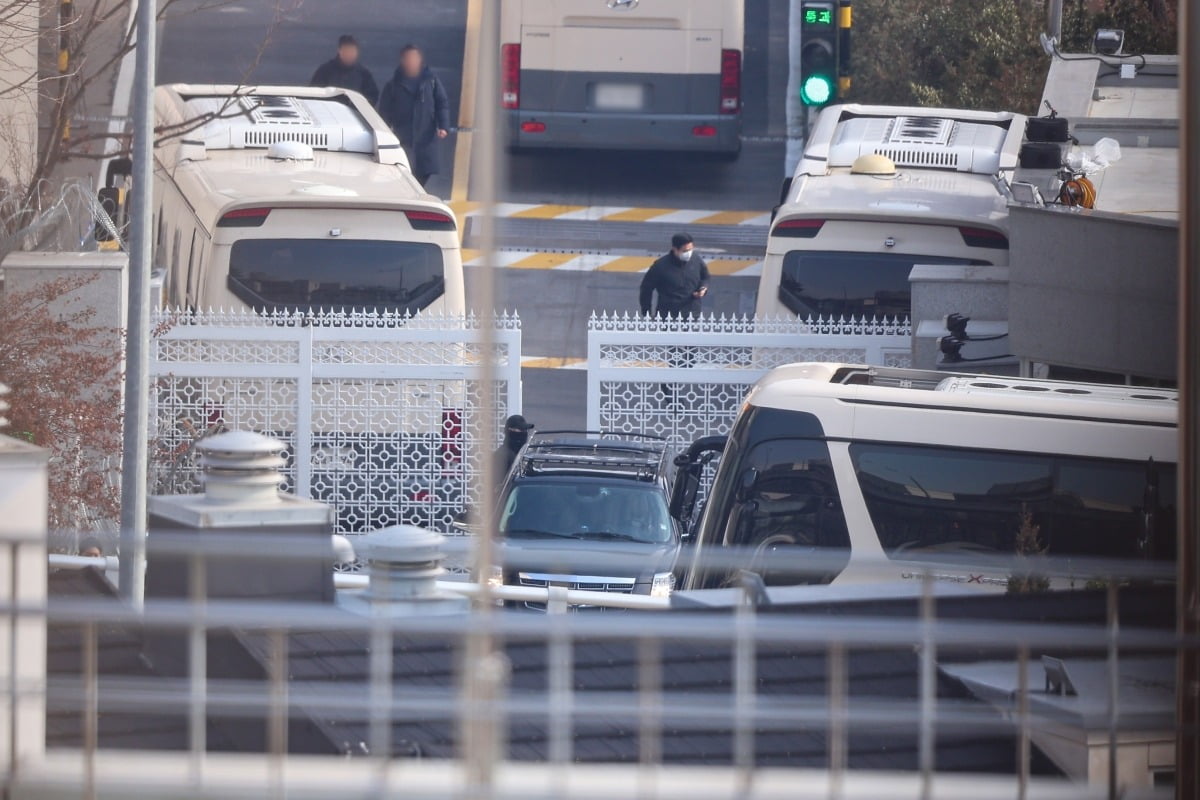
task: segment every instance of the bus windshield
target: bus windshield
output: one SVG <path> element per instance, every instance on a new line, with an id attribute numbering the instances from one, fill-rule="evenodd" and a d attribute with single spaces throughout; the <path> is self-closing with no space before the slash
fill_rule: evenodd
<path id="1" fill-rule="evenodd" d="M 339 239 L 244 239 L 233 243 L 230 254 L 229 288 L 240 299 L 256 310 L 292 310 L 363 308 L 418 313 L 444 294 L 442 248 L 430 243 Z"/>

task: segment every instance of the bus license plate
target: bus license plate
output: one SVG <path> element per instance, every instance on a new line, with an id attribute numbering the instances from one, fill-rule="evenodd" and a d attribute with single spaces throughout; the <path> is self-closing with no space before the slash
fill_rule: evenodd
<path id="1" fill-rule="evenodd" d="M 595 106 L 598 110 L 613 111 L 634 111 L 642 109 L 644 102 L 644 86 L 636 84 L 620 84 L 600 83 L 595 86 L 594 102 Z"/>

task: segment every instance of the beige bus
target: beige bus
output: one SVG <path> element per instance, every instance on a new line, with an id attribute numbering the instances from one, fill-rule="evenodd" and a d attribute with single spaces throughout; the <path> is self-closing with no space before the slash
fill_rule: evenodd
<path id="1" fill-rule="evenodd" d="M 908 319 L 910 312 L 909 275 L 915 265 L 1008 265 L 1008 190 L 1024 131 L 1025 117 L 1016 114 L 925 108 L 843 105 L 822 110 L 792 179 L 788 178 L 770 231 L 757 300 L 759 317 Z"/>
<path id="2" fill-rule="evenodd" d="M 457 316 L 465 311 L 462 260 L 456 219 L 445 203 L 425 192 L 413 176 L 399 142 L 368 102 L 359 94 L 341 89 L 196 85 L 158 86 L 155 96 L 156 125 L 161 137 L 155 152 L 154 257 L 164 277 L 164 304 L 186 309 L 243 308 L 265 311 L 367 309 L 413 314 L 428 312 Z"/>
<path id="3" fill-rule="evenodd" d="M 509 143 L 515 149 L 568 148 L 698 151 L 736 156 L 740 151 L 744 11 L 743 0 L 503 0 L 501 28 L 502 104 L 507 120 Z"/>

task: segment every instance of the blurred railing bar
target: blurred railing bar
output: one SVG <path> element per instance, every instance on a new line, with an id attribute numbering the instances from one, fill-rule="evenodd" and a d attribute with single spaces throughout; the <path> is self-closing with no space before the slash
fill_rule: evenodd
<path id="1" fill-rule="evenodd" d="M 847 723 L 848 719 L 847 708 L 847 672 L 846 651 L 842 641 L 832 641 L 828 650 L 828 665 L 826 678 L 828 690 L 829 742 L 830 798 L 836 800 L 841 797 L 844 774 L 847 765 L 848 737 Z"/>
<path id="2" fill-rule="evenodd" d="M 923 579 L 923 589 L 920 605 L 920 627 L 921 631 L 919 661 L 919 768 L 921 775 L 921 798 L 928 800 L 932 790 L 932 780 L 936 766 L 935 759 L 936 677 L 936 642 L 933 632 L 935 618 L 932 576 L 927 573 Z"/>
<path id="3" fill-rule="evenodd" d="M 201 615 L 206 602 L 207 574 L 207 561 L 194 556 L 189 561 L 190 603 L 193 613 L 189 631 L 188 649 L 189 657 L 189 712 L 188 731 L 191 777 L 193 782 L 198 782 L 203 774 L 203 761 L 207 746 L 207 721 L 206 717 L 207 697 L 207 631 L 203 624 Z"/>
<path id="4" fill-rule="evenodd" d="M 997 574 L 1024 574 L 1073 580 L 1077 588 L 1111 579 L 1174 582 L 1176 567 L 1171 562 L 1073 557 L 972 554 L 965 557 L 933 553 L 922 554 L 919 561 L 855 555 L 854 566 L 888 568 L 891 573 L 902 572 L 916 582 L 924 572 L 932 573 L 939 583 L 946 582 L 950 574 L 968 573 Z M 202 539 L 159 533 L 154 544 L 148 543 L 149 555 L 188 557 L 202 555 L 226 559 L 263 557 L 263 540 L 255 535 L 211 534 Z M 825 552 L 776 552 L 772 557 L 772 570 L 814 579 L 846 567 L 846 551 L 832 548 Z M 301 562 L 330 557 L 331 545 L 318 539 L 278 536 L 272 538 L 272 559 L 281 562 Z M 751 562 L 754 548 L 718 548 L 705 550 L 702 566 L 706 568 L 736 570 Z M 114 567 L 120 560 L 112 556 L 92 558 L 50 553 L 47 561 L 53 568 Z M 474 536 L 449 536 L 443 543 L 443 552 L 450 557 L 466 554 L 480 540 Z M 497 564 L 507 566 L 500 561 L 502 554 L 496 553 Z M 352 543 L 357 535 L 346 536 Z"/>
<path id="5" fill-rule="evenodd" d="M 1109 638 L 1107 650 L 1107 663 L 1108 769 L 1107 779 L 1109 800 L 1117 800 L 1120 791 L 1117 780 L 1118 772 L 1117 767 L 1118 757 L 1117 738 L 1119 719 L 1119 683 L 1120 679 L 1118 660 L 1119 615 L 1118 586 L 1111 581 L 1107 588 L 1106 629 Z"/>
<path id="6" fill-rule="evenodd" d="M 1032 741 L 1030 723 L 1030 703 L 1028 673 L 1029 647 L 1022 643 L 1018 649 L 1018 688 L 1017 692 L 1018 710 L 1018 800 L 1025 800 L 1028 794 L 1032 756 Z"/>
<path id="7" fill-rule="evenodd" d="M 649 715 L 660 719 L 669 713 L 674 730 L 707 730 L 716 722 L 726 727 L 737 712 L 731 702 L 718 699 L 710 694 L 664 692 L 659 701 L 645 704 L 639 692 L 575 692 L 571 716 L 578 720 L 589 717 L 635 722 Z M 106 679 L 100 683 L 102 690 L 98 710 L 103 713 L 117 712 L 154 714 L 185 713 L 187 706 L 184 681 L 177 682 L 178 692 L 152 687 L 139 691 L 142 685 L 133 679 Z M 332 722 L 364 720 L 371 715 L 367 693 L 345 684 L 324 690 L 294 690 L 289 693 L 288 714 L 301 717 L 317 712 Z M 800 723 L 826 727 L 829 720 L 828 700 L 818 695 L 802 701 L 761 694 L 751 703 L 751 713 L 758 731 L 792 730 Z M 844 726 L 911 724 L 922 708 L 919 701 L 857 696 L 841 717 Z M 262 684 L 241 683 L 242 689 L 216 685 L 210 689 L 208 711 L 232 719 L 256 719 L 273 708 L 270 697 L 264 697 Z M 968 729 L 975 731 L 1013 732 L 1013 721 L 998 715 L 991 707 L 939 698 L 938 722 L 943 729 Z M 422 689 L 420 696 L 395 697 L 381 708 L 393 714 L 419 714 L 424 722 L 457 720 L 452 694 Z M 533 721 L 545 720 L 550 707 L 544 694 L 510 693 L 509 697 L 495 706 L 510 718 Z M 57 712 L 78 710 L 88 697 L 76 682 L 66 683 L 51 679 L 48 708 Z"/>
<path id="8" fill-rule="evenodd" d="M 822 615 L 804 616 L 803 626 L 796 623 L 796 615 L 758 613 L 751 625 L 754 640 L 760 645 L 790 645 L 823 652 L 830 641 L 904 647 L 920 640 L 925 631 L 920 621 L 889 617 L 860 616 L 831 619 Z M 1109 634 L 1102 628 L 1078 624 L 1053 624 L 989 620 L 985 627 L 975 620 L 937 619 L 928 630 L 941 648 L 966 651 L 1005 642 L 1066 651 L 1096 649 L 1103 651 L 1109 643 Z M 369 632 L 372 621 L 331 606 L 316 604 L 209 600 L 198 615 L 207 630 L 264 631 L 281 627 L 307 632 L 350 631 Z M 732 643 L 736 624 L 729 614 L 692 612 L 646 613 L 632 627 L 624 614 L 569 615 L 569 625 L 581 638 L 624 641 L 641 637 L 658 637 L 696 643 Z M 95 622 L 144 626 L 153 629 L 187 629 L 195 612 L 188 601 L 159 599 L 138 613 L 118 603 L 61 599 L 51 607 L 35 604 L 0 604 L 0 616 L 44 617 L 53 624 Z M 395 634 L 417 637 L 444 637 L 463 634 L 473 623 L 470 614 L 459 617 L 394 617 L 383 621 Z M 1164 652 L 1200 647 L 1200 636 L 1182 638 L 1173 632 L 1125 628 L 1110 634 L 1119 648 Z M 489 621 L 496 631 L 511 640 L 544 641 L 546 620 L 544 615 L 503 614 Z"/>
<path id="9" fill-rule="evenodd" d="M 98 644 L 97 627 L 95 623 L 87 623 L 83 626 L 82 635 L 83 680 L 84 685 L 82 730 L 84 767 L 84 797 L 88 800 L 94 800 L 96 796 L 96 755 L 98 747 L 99 702 L 98 679 Z"/>

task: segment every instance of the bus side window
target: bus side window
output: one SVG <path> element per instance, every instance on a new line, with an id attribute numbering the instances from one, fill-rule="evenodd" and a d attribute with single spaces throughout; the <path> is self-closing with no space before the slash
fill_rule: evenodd
<path id="1" fill-rule="evenodd" d="M 183 293 L 187 288 L 181 284 L 180 264 L 182 241 L 182 235 L 180 230 L 176 229 L 173 234 L 169 264 L 169 276 L 168 285 L 172 287 L 172 291 L 175 295 L 173 299 L 175 305 L 179 305 L 183 300 Z"/>
<path id="2" fill-rule="evenodd" d="M 194 272 L 196 255 L 196 231 L 193 229 L 189 249 L 187 265 L 185 291 L 185 304 L 188 308 L 192 308 L 195 303 L 195 276 Z"/>

